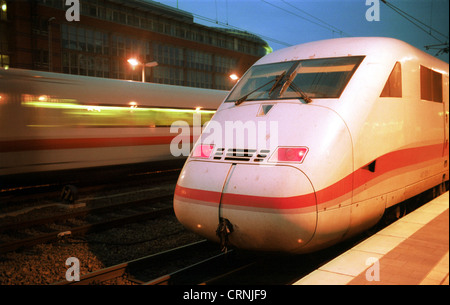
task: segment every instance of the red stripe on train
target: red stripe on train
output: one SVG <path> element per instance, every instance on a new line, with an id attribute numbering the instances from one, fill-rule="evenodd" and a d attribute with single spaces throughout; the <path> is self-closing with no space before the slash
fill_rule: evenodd
<path id="1" fill-rule="evenodd" d="M 247 195 L 226 193 L 222 194 L 219 192 L 202 190 L 183 187 L 177 184 L 175 192 L 175 196 L 201 201 L 219 204 L 221 202 L 225 205 L 241 206 L 250 207 L 270 209 L 293 209 L 314 206 L 316 205 L 314 193 L 309 194 L 289 197 L 267 197 Z"/>
<path id="2" fill-rule="evenodd" d="M 223 195 L 219 192 L 202 190 L 183 187 L 177 184 L 175 192 L 175 196 L 201 201 L 219 204 L 221 202 L 226 205 L 230 205 L 271 209 L 288 209 L 303 208 L 313 206 L 317 203 L 320 204 L 351 193 L 353 188 L 359 187 L 378 177 L 395 170 L 433 160 L 442 158 L 442 144 L 421 147 L 404 149 L 389 153 L 376 159 L 375 169 L 374 173 L 365 168 L 361 168 L 337 182 L 325 188 L 314 193 L 290 197 L 267 197 L 225 193 Z"/>

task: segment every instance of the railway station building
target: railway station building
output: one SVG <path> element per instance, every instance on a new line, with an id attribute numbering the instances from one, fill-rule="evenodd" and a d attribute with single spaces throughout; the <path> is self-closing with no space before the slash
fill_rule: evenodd
<path id="1" fill-rule="evenodd" d="M 194 22 L 194 16 L 190 13 L 149 0 L 88 0 L 70 1 L 74 5 L 79 2 L 79 21 L 67 18 L 68 11 L 78 8 L 67 4 L 65 0 L 0 0 L 0 67 L 19 68 L 118 79 L 141 81 L 168 84 L 205 88 L 228 90 L 235 84 L 230 78 L 231 74 L 241 75 L 257 60 L 269 52 L 270 48 L 264 40 L 247 32 L 207 26 Z M 134 67 L 126 61 L 133 58 L 140 64 Z M 156 62 L 157 66 L 150 67 L 152 62 Z"/>

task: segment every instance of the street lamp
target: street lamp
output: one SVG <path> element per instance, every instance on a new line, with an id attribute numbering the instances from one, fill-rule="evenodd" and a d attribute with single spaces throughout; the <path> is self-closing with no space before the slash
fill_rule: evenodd
<path id="1" fill-rule="evenodd" d="M 239 75 L 238 77 L 236 74 L 232 74 L 229 76 L 231 80 L 236 81 L 239 79 Z"/>
<path id="2" fill-rule="evenodd" d="M 158 66 L 158 63 L 155 61 L 150 62 L 143 64 L 145 63 L 142 63 L 136 59 L 135 58 L 131 58 L 126 61 L 133 67 L 133 69 L 138 66 L 141 66 L 142 68 L 142 82 L 145 82 L 145 68 L 148 67 L 153 67 Z"/>

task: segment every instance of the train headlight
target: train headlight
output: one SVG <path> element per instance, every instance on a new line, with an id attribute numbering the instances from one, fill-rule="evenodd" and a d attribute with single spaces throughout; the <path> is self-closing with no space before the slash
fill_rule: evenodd
<path id="1" fill-rule="evenodd" d="M 211 155 L 214 149 L 214 145 L 206 144 L 200 144 L 196 146 L 192 154 L 192 157 L 195 158 L 201 158 L 208 159 Z"/>
<path id="2" fill-rule="evenodd" d="M 302 163 L 304 160 L 308 152 L 308 148 L 306 147 L 278 147 L 274 154 L 272 156 L 269 160 L 269 162 L 275 162 L 273 163 L 283 162 L 298 163 Z"/>

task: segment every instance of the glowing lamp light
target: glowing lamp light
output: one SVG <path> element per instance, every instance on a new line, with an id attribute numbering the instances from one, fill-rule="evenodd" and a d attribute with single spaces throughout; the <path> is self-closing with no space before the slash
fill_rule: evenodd
<path id="1" fill-rule="evenodd" d="M 8 11 L 7 10 L 7 4 L 5 3 L 1 5 L 1 10 L 4 12 Z"/>
<path id="2" fill-rule="evenodd" d="M 235 74 L 231 74 L 230 77 L 231 80 L 236 81 L 240 78 Z"/>
<path id="3" fill-rule="evenodd" d="M 133 101 L 129 102 L 129 104 L 131 109 L 136 109 L 137 107 L 137 103 Z"/>
<path id="4" fill-rule="evenodd" d="M 101 108 L 97 106 L 89 106 L 85 109 L 87 109 L 87 111 L 92 112 L 96 112 L 94 111 L 98 112 L 101 112 Z"/>
<path id="5" fill-rule="evenodd" d="M 210 145 L 200 144 L 201 145 L 197 145 L 192 154 L 192 157 L 195 158 L 202 158 L 206 159 L 210 157 L 214 149 L 214 145 Z"/>
<path id="6" fill-rule="evenodd" d="M 139 64 L 140 66 L 140 63 L 137 59 L 133 58 L 131 58 L 127 60 L 128 63 L 134 67 L 138 66 Z"/>
<path id="7" fill-rule="evenodd" d="M 271 158 L 270 158 L 269 162 L 282 162 L 301 163 L 303 162 L 306 155 L 308 151 L 308 147 L 279 147 Z"/>

